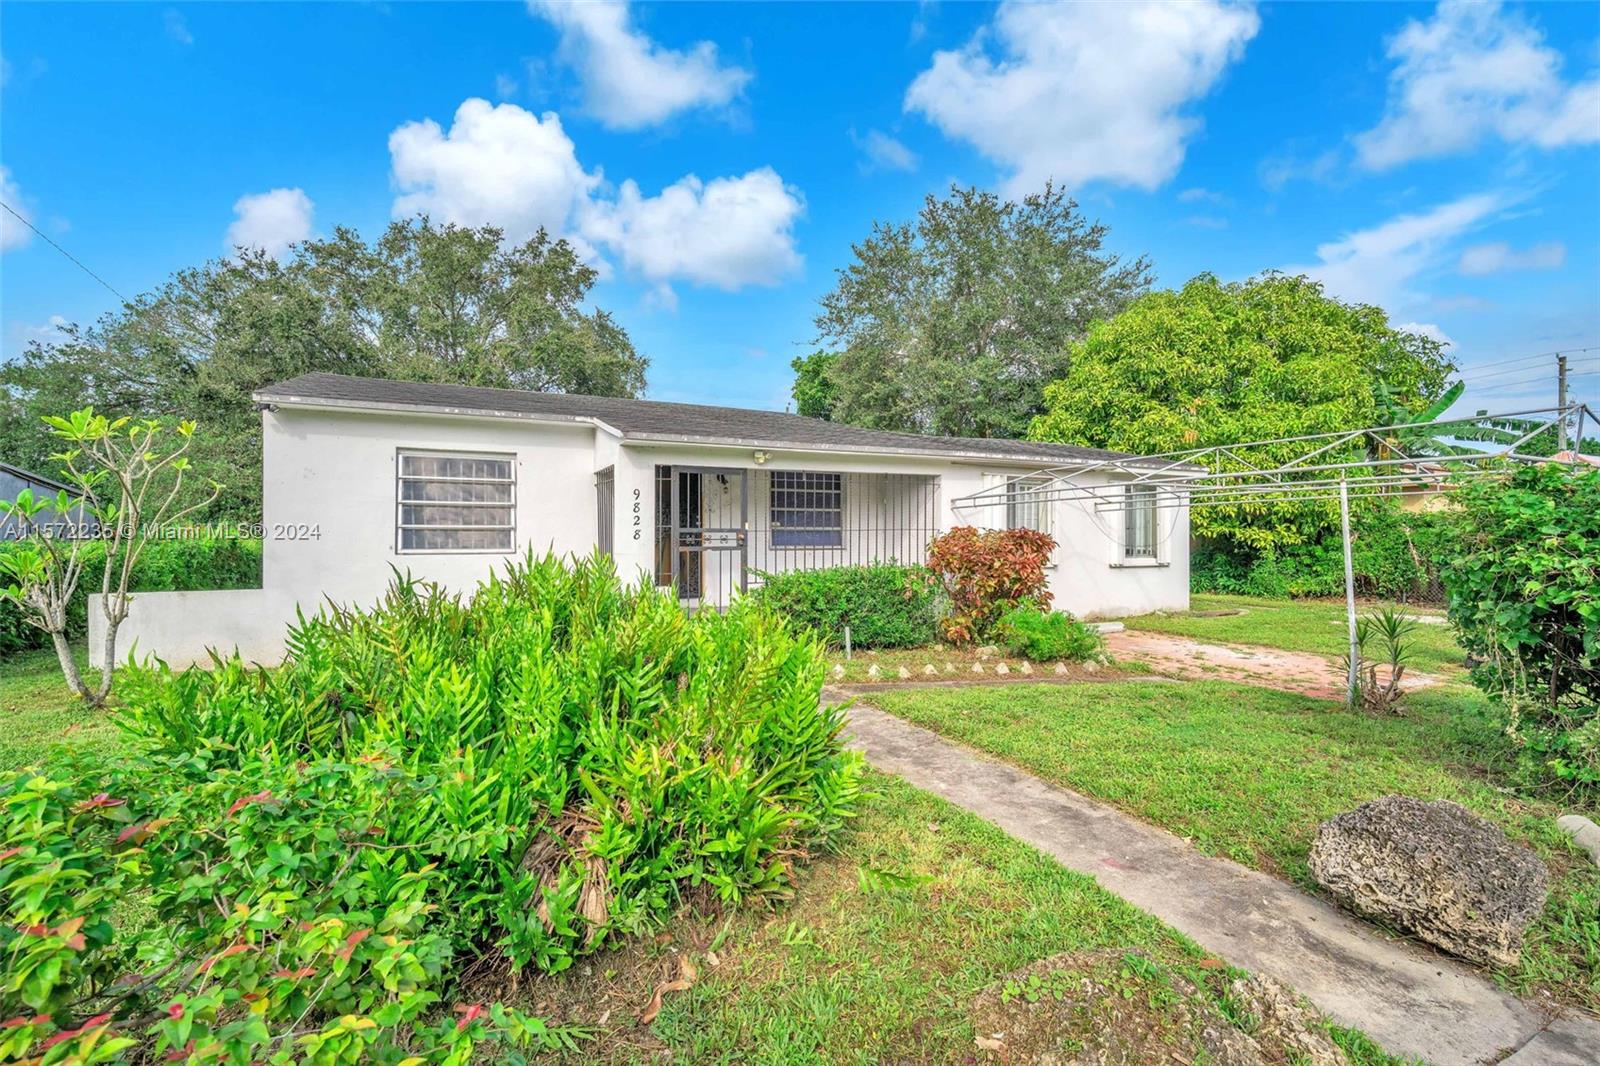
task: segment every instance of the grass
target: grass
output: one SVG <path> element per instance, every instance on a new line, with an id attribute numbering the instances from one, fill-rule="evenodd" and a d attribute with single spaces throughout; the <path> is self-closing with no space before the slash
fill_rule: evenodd
<path id="1" fill-rule="evenodd" d="M 76 750 L 110 751 L 118 737 L 104 710 L 89 709 L 68 690 L 53 651 L 31 651 L 0 658 L 0 732 L 0 771 L 45 762 L 56 752 Z M 89 674 L 91 681 L 99 676 L 97 672 Z"/>
<path id="2" fill-rule="evenodd" d="M 1503 752 L 1503 741 L 1484 718 L 1484 698 L 1464 686 L 1446 685 L 1409 695 L 1404 717 L 1375 717 L 1345 712 L 1335 704 L 1285 692 L 1226 682 L 1200 681 L 1182 685 L 1127 681 L 1088 686 L 1011 685 L 1005 689 L 928 689 L 875 693 L 872 701 L 893 714 L 999 756 L 1048 780 L 1098 798 L 1192 840 L 1196 847 L 1314 888 L 1305 860 L 1317 825 L 1328 817 L 1388 793 L 1454 800 L 1496 822 L 1552 864 L 1552 900 L 1530 934 L 1519 965 L 1494 976 L 1521 995 L 1546 990 L 1566 1001 L 1600 1009 L 1600 871 L 1577 855 L 1553 821 L 1565 808 L 1544 800 L 1521 798 L 1497 786 L 1492 759 Z"/>
<path id="3" fill-rule="evenodd" d="M 527 991 L 528 1005 L 595 1028 L 579 1057 L 584 1061 L 640 1061 L 749 1062 L 919 1063 L 977 1061 L 968 1010 L 976 994 L 1032 961 L 1055 954 L 1102 947 L 1141 948 L 1216 994 L 1227 971 L 1201 966 L 1201 949 L 1157 921 L 990 825 L 894 778 L 874 774 L 874 792 L 840 850 L 806 870 L 795 900 L 778 908 L 744 907 L 727 918 L 686 916 L 671 932 L 580 964 L 572 974 L 538 980 Z M 680 975 L 679 954 L 692 958 L 699 975 L 692 989 L 668 994 L 653 1027 L 635 1021 L 657 983 Z M 1334 1031 L 1357 1063 L 1392 1063 L 1359 1034 Z M 895 875 L 909 887 L 886 887 L 874 872 Z"/>
<path id="4" fill-rule="evenodd" d="M 1316 600 L 1290 601 L 1257 599 L 1240 595 L 1192 595 L 1190 612 L 1161 612 L 1125 619 L 1128 628 L 1173 634 L 1212 642 L 1261 645 L 1296 651 L 1319 653 L 1343 662 L 1347 650 L 1344 601 Z M 1465 656 L 1450 626 L 1417 624 L 1413 631 L 1413 670 L 1447 676 L 1460 673 Z M 1238 610 L 1240 614 L 1204 617 L 1195 612 Z M 1358 612 L 1367 613 L 1381 604 L 1358 604 Z M 1407 614 L 1435 614 L 1439 613 L 1407 607 Z"/>

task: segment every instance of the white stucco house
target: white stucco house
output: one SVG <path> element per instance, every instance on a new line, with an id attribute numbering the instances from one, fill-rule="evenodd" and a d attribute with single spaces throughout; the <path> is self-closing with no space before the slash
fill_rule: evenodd
<path id="1" fill-rule="evenodd" d="M 578 553 L 609 551 L 623 576 L 647 575 L 695 606 L 721 604 L 768 572 L 878 561 L 920 562 L 930 538 L 957 525 L 1038 527 L 1059 542 L 1049 575 L 1055 606 L 1092 619 L 1188 606 L 1189 517 L 1185 506 L 1135 506 L 1109 511 L 1066 501 L 1040 502 L 1026 495 L 1040 468 L 1083 468 L 1085 479 L 1113 484 L 1138 476 L 1134 458 L 1093 449 L 1007 440 L 946 438 L 870 430 L 768 411 L 309 374 L 260 389 L 264 456 L 263 588 L 254 590 L 141 593 L 119 635 L 119 654 L 158 655 L 174 665 L 205 659 L 205 648 L 232 649 L 263 663 L 282 657 L 284 632 L 297 607 L 313 613 L 325 599 L 358 606 L 378 598 L 396 568 L 456 590 L 469 590 L 492 569 L 527 550 Z M 983 503 L 961 500 L 984 491 Z"/>

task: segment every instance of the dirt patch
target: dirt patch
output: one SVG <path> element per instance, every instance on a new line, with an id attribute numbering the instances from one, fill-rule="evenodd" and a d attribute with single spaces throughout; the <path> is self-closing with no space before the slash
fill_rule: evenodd
<path id="1" fill-rule="evenodd" d="M 1320 1017 L 1279 984 L 1256 977 L 1229 978 L 1218 962 L 1201 964 L 1215 967 L 1206 987 L 1138 951 L 1105 950 L 1049 956 L 1011 974 L 978 996 L 971 1011 L 976 1043 L 983 1061 L 1013 1064 L 1120 1066 L 1140 1064 L 1209 1062 L 1224 1066 L 1273 1066 L 1290 1063 L 1335 1066 L 1349 1061 L 1330 1038 Z"/>
<path id="2" fill-rule="evenodd" d="M 1147 631 L 1126 630 L 1106 636 L 1107 650 L 1120 659 L 1141 663 L 1163 673 L 1182 678 L 1232 681 L 1308 695 L 1319 699 L 1344 700 L 1347 680 L 1344 666 L 1332 659 L 1310 652 L 1300 652 L 1253 645 L 1211 644 L 1184 637 Z M 1438 684 L 1438 677 L 1408 671 L 1401 683 L 1402 689 L 1411 690 Z"/>

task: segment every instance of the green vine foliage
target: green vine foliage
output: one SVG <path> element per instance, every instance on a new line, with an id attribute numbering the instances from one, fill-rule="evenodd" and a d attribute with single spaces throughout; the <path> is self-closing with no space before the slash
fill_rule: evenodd
<path id="1" fill-rule="evenodd" d="M 796 861 L 831 838 L 852 815 L 860 786 L 859 758 L 841 751 L 839 711 L 818 707 L 825 666 L 820 645 L 754 602 L 688 617 L 670 594 L 621 584 L 607 559 L 527 558 L 463 598 L 402 578 L 372 611 L 329 610 L 292 628 L 288 662 L 270 672 L 225 658 L 208 670 L 129 669 L 119 723 L 128 741 L 114 764 L 19 774 L 0 785 L 0 1060 L 120 1061 L 457 1063 L 509 1060 L 574 1046 L 584 1034 L 464 993 L 460 975 L 560 970 L 617 938 L 652 929 L 683 902 L 728 903 L 787 894 Z M 141 899 L 147 918 L 117 914 L 126 898 Z"/>
<path id="2" fill-rule="evenodd" d="M 1517 468 L 1506 481 L 1471 483 L 1458 492 L 1457 541 L 1442 574 L 1450 599 L 1450 616 L 1477 663 L 1472 678 L 1500 707 L 1506 730 L 1522 750 L 1524 770 L 1538 781 L 1600 794 L 1600 470 L 1549 463 Z"/>

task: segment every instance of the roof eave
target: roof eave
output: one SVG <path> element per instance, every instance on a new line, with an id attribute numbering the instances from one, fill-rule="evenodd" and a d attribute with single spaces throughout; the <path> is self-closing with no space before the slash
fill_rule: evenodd
<path id="1" fill-rule="evenodd" d="M 259 405 L 296 407 L 309 409 L 394 414 L 419 414 L 446 417 L 509 419 L 538 424 L 588 425 L 619 439 L 624 435 L 605 421 L 593 416 L 522 412 L 499 409 L 461 407 L 448 405 L 370 401 L 302 396 L 258 391 L 252 394 L 252 400 Z"/>
<path id="2" fill-rule="evenodd" d="M 950 460 L 1036 464 L 1047 461 L 1058 461 L 1063 465 L 1080 465 L 1103 461 L 1081 458 L 1009 454 L 985 451 L 786 441 L 777 439 L 738 438 L 683 434 L 628 433 L 623 436 L 624 444 L 685 444 L 698 446 L 765 449 L 833 454 L 889 455 Z"/>

